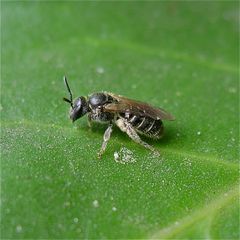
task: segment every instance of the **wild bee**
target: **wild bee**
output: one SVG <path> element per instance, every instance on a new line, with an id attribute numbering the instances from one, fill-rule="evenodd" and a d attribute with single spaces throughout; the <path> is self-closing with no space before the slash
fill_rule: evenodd
<path id="1" fill-rule="evenodd" d="M 73 101 L 72 93 L 66 77 L 63 78 L 68 91 L 70 98 L 63 98 L 64 101 L 68 102 L 71 106 L 69 115 L 71 120 L 73 122 L 87 114 L 89 126 L 91 126 L 91 121 L 104 122 L 108 124 L 108 126 L 104 134 L 102 146 L 98 155 L 99 159 L 101 157 L 105 150 L 112 132 L 113 124 L 119 127 L 121 131 L 126 132 L 129 137 L 135 142 L 150 150 L 159 156 L 159 152 L 150 145 L 142 140 L 139 136 L 138 133 L 154 139 L 160 139 L 163 135 L 163 129 L 164 129 L 162 120 L 174 120 L 174 117 L 163 109 L 154 107 L 146 103 L 134 100 L 108 92 L 100 92 L 94 93 L 86 97 L 80 96 Z"/>

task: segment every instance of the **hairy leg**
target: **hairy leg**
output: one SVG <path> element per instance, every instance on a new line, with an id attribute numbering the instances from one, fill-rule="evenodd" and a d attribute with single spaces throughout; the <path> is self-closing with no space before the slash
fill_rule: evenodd
<path id="1" fill-rule="evenodd" d="M 142 140 L 141 139 L 138 135 L 137 133 L 131 125 L 131 124 L 127 122 L 128 121 L 122 118 L 121 118 L 116 121 L 116 125 L 124 132 L 126 132 L 131 139 L 135 142 L 150 150 L 155 154 L 159 156 L 161 154 L 156 150 L 150 145 Z"/>
<path id="2" fill-rule="evenodd" d="M 110 138 L 112 131 L 112 124 L 110 124 L 106 130 L 103 137 L 103 141 L 102 146 L 99 153 L 98 154 L 98 158 L 102 158 L 101 157 L 105 150 L 108 142 Z"/>

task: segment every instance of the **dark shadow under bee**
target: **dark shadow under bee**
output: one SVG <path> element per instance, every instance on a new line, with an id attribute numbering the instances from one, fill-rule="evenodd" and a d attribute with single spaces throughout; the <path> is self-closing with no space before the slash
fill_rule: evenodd
<path id="1" fill-rule="evenodd" d="M 91 128 L 92 121 L 109 124 L 104 134 L 102 146 L 97 156 L 101 157 L 105 150 L 113 129 L 113 123 L 122 131 L 126 133 L 132 140 L 150 150 L 159 156 L 159 152 L 150 145 L 141 139 L 138 134 L 143 135 L 153 139 L 159 139 L 163 136 L 164 128 L 162 120 L 174 120 L 174 117 L 163 109 L 154 107 L 146 103 L 134 100 L 118 95 L 108 92 L 102 92 L 94 93 L 86 97 L 80 96 L 73 101 L 72 94 L 68 83 L 66 77 L 64 77 L 64 81 L 68 90 L 70 98 L 63 98 L 64 101 L 68 102 L 71 106 L 69 115 L 73 122 L 87 114 L 88 118 L 88 124 Z"/>

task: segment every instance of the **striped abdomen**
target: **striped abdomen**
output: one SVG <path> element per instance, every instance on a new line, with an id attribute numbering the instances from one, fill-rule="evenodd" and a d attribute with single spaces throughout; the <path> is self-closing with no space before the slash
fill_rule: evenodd
<path id="1" fill-rule="evenodd" d="M 125 114 L 123 117 L 128 120 L 128 121 L 133 127 L 136 131 L 149 137 L 154 138 L 160 138 L 163 134 L 163 124 L 161 120 L 154 120 L 154 119 L 147 116 L 137 116 L 132 114 L 128 115 Z"/>

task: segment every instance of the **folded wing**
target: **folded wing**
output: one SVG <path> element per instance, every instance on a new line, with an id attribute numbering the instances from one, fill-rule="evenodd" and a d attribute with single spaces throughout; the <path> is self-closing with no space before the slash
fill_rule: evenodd
<path id="1" fill-rule="evenodd" d="M 165 109 L 154 107 L 146 103 L 130 99 L 127 98 L 122 96 L 116 95 L 112 93 L 106 93 L 113 97 L 116 101 L 116 103 L 112 103 L 108 104 L 104 107 L 104 111 L 109 112 L 117 112 L 121 113 L 128 112 L 141 116 L 148 116 L 156 120 L 160 119 L 163 120 L 175 120 L 174 116 L 164 110 Z"/>

